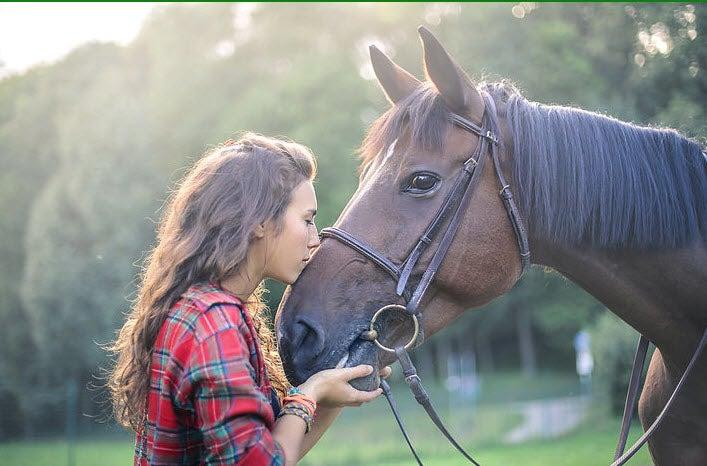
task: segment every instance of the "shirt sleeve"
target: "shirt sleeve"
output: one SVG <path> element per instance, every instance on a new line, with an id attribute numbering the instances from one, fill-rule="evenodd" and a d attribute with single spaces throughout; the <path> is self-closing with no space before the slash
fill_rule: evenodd
<path id="1" fill-rule="evenodd" d="M 255 372 L 250 362 L 247 344 L 237 329 L 233 328 L 218 331 L 193 346 L 188 365 L 185 370 L 177 392 L 184 403 L 193 406 L 197 427 L 203 435 L 204 453 L 204 463 L 212 465 L 281 465 L 285 463 L 284 451 L 273 439 L 268 423 L 272 424 L 273 414 L 269 402 L 258 389 L 255 380 Z"/>

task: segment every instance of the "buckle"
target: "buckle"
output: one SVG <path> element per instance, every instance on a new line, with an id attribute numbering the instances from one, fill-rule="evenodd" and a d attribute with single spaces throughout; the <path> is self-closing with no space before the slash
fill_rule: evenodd
<path id="1" fill-rule="evenodd" d="M 507 184 L 503 186 L 499 192 L 500 196 L 506 199 L 510 199 L 513 198 L 513 195 L 508 184 Z"/>
<path id="2" fill-rule="evenodd" d="M 494 133 L 489 130 L 487 130 L 485 134 L 481 135 L 486 138 L 493 143 L 497 145 L 498 145 L 499 141 L 497 137 Z"/>

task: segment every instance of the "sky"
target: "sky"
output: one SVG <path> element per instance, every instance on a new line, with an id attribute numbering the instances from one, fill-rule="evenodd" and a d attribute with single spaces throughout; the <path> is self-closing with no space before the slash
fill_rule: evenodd
<path id="1" fill-rule="evenodd" d="M 51 63 L 60 59 L 77 46 L 88 41 L 108 41 L 125 44 L 135 38 L 143 21 L 156 3 L 1 3 L 0 8 L 0 76 L 23 71 L 35 64 L 44 62 Z"/>

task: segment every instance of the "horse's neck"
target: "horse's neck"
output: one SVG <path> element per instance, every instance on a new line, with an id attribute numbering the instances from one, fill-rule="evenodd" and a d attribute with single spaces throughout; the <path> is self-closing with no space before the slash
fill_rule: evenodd
<path id="1" fill-rule="evenodd" d="M 602 251 L 535 243 L 534 262 L 552 267 L 582 287 L 616 314 L 656 344 L 665 353 L 673 355 L 676 364 L 689 357 L 694 346 L 699 339 L 707 322 L 707 250 L 701 241 L 688 248 L 652 252 L 640 251 Z"/>

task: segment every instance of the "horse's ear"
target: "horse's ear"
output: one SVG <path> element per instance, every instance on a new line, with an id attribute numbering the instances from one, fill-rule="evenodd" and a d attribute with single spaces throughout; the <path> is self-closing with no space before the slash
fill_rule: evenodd
<path id="1" fill-rule="evenodd" d="M 462 69 L 458 66 L 431 32 L 421 25 L 418 29 L 423 45 L 425 71 L 429 80 L 433 83 L 451 110 L 460 113 L 469 112 L 473 120 L 480 124 L 484 110 L 484 102 L 480 94 L 471 80 Z"/>
<path id="2" fill-rule="evenodd" d="M 421 83 L 418 79 L 396 64 L 390 59 L 374 45 L 370 45 L 369 49 L 372 66 L 375 74 L 388 100 L 393 104 L 406 97 L 412 93 Z"/>

